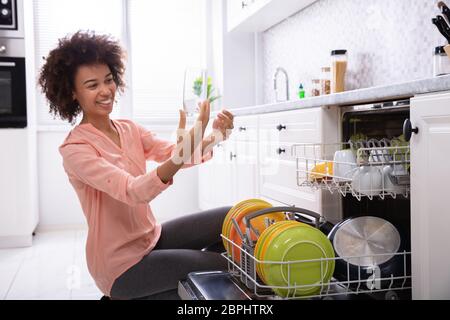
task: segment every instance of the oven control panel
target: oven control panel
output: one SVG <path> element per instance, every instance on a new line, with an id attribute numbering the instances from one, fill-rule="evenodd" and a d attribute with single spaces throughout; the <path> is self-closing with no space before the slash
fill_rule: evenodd
<path id="1" fill-rule="evenodd" d="M 0 0 L 0 28 L 3 29 L 17 29 L 16 21 L 15 17 L 16 11 L 15 1 L 13 0 Z"/>

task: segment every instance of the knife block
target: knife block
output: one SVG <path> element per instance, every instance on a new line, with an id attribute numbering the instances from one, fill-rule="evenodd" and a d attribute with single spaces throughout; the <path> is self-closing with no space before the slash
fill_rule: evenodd
<path id="1" fill-rule="evenodd" d="M 448 57 L 450 58 L 450 44 L 445 46 L 444 45 L 444 49 Z"/>

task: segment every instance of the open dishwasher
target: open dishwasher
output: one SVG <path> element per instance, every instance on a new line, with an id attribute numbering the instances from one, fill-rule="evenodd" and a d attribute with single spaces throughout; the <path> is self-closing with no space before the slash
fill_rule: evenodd
<path id="1" fill-rule="evenodd" d="M 240 236 L 240 241 L 236 242 L 222 234 L 225 243 L 233 249 L 223 253 L 223 257 L 228 261 L 228 272 L 219 271 L 191 273 L 186 280 L 179 283 L 179 294 L 182 299 L 231 299 L 235 300 L 246 299 L 275 300 L 284 299 L 411 299 L 410 198 L 410 154 L 408 141 L 408 126 L 403 125 L 409 117 L 409 99 L 398 101 L 391 101 L 355 106 L 341 107 L 341 142 L 334 144 L 303 144 L 293 145 L 292 152 L 297 162 L 296 178 L 298 186 L 324 190 L 340 194 L 341 209 L 336 220 L 336 212 L 331 213 L 329 218 L 325 210 L 322 216 L 301 208 L 291 207 L 279 207 L 260 210 L 243 218 L 243 230 L 235 220 L 232 226 Z M 320 230 L 327 235 L 334 248 L 335 255 L 306 260 L 272 261 L 262 260 L 255 254 L 256 240 L 251 237 L 252 232 L 260 236 L 257 230 L 252 229 L 251 219 L 258 215 L 276 211 L 283 212 L 287 220 L 300 222 Z M 321 276 L 311 283 L 303 283 L 289 280 L 294 271 L 302 270 L 303 266 L 314 266 Z M 281 271 L 285 283 L 268 283 L 260 271 L 264 265 Z M 327 278 L 322 276 L 327 268 L 332 264 L 334 273 Z M 274 222 L 266 219 L 267 229 Z"/>

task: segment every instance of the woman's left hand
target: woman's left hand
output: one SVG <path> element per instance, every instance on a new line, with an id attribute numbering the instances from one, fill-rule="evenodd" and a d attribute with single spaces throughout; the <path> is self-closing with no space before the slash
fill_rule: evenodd
<path id="1" fill-rule="evenodd" d="M 220 140 L 223 141 L 227 140 L 231 134 L 231 133 L 234 128 L 234 115 L 230 112 L 224 109 L 219 113 L 218 113 L 216 118 L 213 122 L 212 128 L 215 130 L 219 131 L 222 136 Z"/>

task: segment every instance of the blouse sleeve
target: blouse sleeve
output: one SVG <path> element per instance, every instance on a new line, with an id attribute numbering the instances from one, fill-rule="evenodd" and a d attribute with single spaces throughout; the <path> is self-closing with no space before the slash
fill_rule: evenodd
<path id="1" fill-rule="evenodd" d="M 60 152 L 63 157 L 63 166 L 69 177 L 75 178 L 88 185 L 94 188 L 109 195 L 114 198 L 131 206 L 149 202 L 170 186 L 173 182 L 172 180 L 165 184 L 161 181 L 156 172 L 156 169 L 146 174 L 135 177 L 101 157 L 93 147 L 87 144 L 69 144 L 60 148 Z"/>

